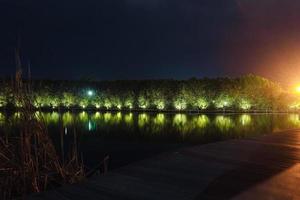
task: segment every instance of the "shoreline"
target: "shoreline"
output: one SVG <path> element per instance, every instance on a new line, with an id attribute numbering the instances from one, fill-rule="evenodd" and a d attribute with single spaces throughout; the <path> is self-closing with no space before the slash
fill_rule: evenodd
<path id="1" fill-rule="evenodd" d="M 104 112 L 123 112 L 128 113 L 126 112 L 139 113 L 150 113 L 183 114 L 299 114 L 300 112 L 300 111 L 287 111 L 281 110 L 283 111 L 263 110 L 244 110 L 246 111 L 240 110 L 229 109 L 225 110 L 174 110 L 170 109 L 166 110 L 148 109 L 108 109 L 86 108 L 80 108 L 76 107 L 72 108 L 67 108 L 63 107 L 61 108 L 34 108 L 33 111 L 50 112 Z M 18 112 L 22 111 L 23 108 L 12 108 L 0 107 L 0 112 Z"/>

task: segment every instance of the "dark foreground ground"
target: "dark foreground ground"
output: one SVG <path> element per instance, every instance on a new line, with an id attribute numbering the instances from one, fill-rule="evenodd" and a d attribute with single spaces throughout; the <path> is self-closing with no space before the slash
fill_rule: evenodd
<path id="1" fill-rule="evenodd" d="M 159 156 L 134 163 L 114 170 L 102 176 L 96 176 L 83 183 L 75 185 L 67 186 L 51 191 L 31 196 L 31 199 L 103 199 L 121 200 L 126 199 L 164 199 L 177 200 L 192 199 L 300 199 L 300 130 L 292 130 L 250 139 L 232 140 L 210 144 L 185 148 L 173 153 L 166 153 Z"/>

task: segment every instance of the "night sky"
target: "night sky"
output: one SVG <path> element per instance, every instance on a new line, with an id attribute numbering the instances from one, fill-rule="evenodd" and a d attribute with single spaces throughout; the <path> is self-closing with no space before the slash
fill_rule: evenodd
<path id="1" fill-rule="evenodd" d="M 19 46 L 22 53 L 22 61 L 24 65 L 30 64 L 33 78 L 62 79 L 88 79 L 103 80 L 126 79 L 156 79 L 165 78 L 184 79 L 195 77 L 235 76 L 250 73 L 254 73 L 284 83 L 300 82 L 300 49 L 300 1 L 296 0 L 83 0 L 0 0 L 0 70 L 1 76 L 9 76 L 15 72 L 14 49 Z"/>

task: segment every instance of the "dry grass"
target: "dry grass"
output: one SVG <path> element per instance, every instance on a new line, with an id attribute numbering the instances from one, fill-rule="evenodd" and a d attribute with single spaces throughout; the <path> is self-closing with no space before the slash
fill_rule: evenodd
<path id="1" fill-rule="evenodd" d="M 15 83 L 13 84 L 15 100 L 22 104 L 21 112 L 21 126 L 19 135 L 15 137 L 11 136 L 0 136 L 0 199 L 10 199 L 24 197 L 28 194 L 36 192 L 40 192 L 52 187 L 70 183 L 72 184 L 85 179 L 85 172 L 83 164 L 78 157 L 76 142 L 75 141 L 70 155 L 66 158 L 61 158 L 65 156 L 59 156 L 49 135 L 47 129 L 40 116 L 35 116 L 36 114 L 33 109 L 31 92 L 29 83 L 25 84 L 22 81 L 21 76 L 21 72 L 17 70 Z"/>

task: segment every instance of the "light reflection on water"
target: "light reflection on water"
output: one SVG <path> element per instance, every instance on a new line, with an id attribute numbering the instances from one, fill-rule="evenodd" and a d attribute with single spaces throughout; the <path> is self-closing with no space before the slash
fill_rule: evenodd
<path id="1" fill-rule="evenodd" d="M 217 116 L 215 119 L 215 123 L 216 127 L 218 127 L 222 133 L 223 132 L 224 132 L 229 130 L 235 126 L 235 124 L 233 120 L 228 116 Z"/>
<path id="2" fill-rule="evenodd" d="M 194 145 L 219 141 L 235 138 L 251 137 L 269 133 L 280 130 L 295 128 L 300 128 L 300 114 L 190 114 L 158 113 L 102 112 L 66 112 L 62 113 L 54 112 L 37 112 L 34 116 L 39 120 L 43 120 L 47 127 L 54 144 L 59 152 L 61 148 L 61 142 L 63 138 L 64 148 L 67 156 L 68 150 L 72 149 L 72 144 L 76 139 L 78 142 L 79 152 L 82 154 L 85 164 L 90 167 L 98 166 L 101 159 L 108 155 L 111 157 L 110 166 L 112 168 L 120 167 L 134 161 L 163 152 L 173 150 L 190 145 Z M 9 113 L 0 113 L 0 134 L 20 134 L 19 128 L 22 116 L 20 112 L 7 114 Z"/>
<path id="3" fill-rule="evenodd" d="M 159 137 L 168 138 L 172 141 L 179 141 L 185 140 L 189 142 L 196 143 L 203 140 L 208 141 L 215 141 L 230 138 L 235 138 L 269 133 L 275 130 L 279 130 L 293 128 L 300 128 L 300 114 L 239 114 L 226 115 L 224 114 L 191 114 L 143 113 L 132 113 L 110 112 L 93 112 L 95 113 L 83 112 L 76 113 L 66 112 L 60 114 L 57 112 L 38 112 L 34 114 L 36 117 L 40 116 L 52 132 L 59 132 L 58 130 L 63 128 L 64 132 L 70 133 L 71 127 L 75 127 L 78 132 L 85 134 L 92 132 L 99 136 L 104 134 L 108 137 L 117 137 L 122 133 L 122 137 L 129 135 L 132 137 L 139 137 L 142 135 L 147 140 L 152 137 L 159 141 Z M 5 126 L 12 126 L 17 127 L 21 115 L 20 111 L 10 115 L 4 113 L 0 113 L 0 126 L 2 130 L 6 130 Z"/>

